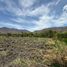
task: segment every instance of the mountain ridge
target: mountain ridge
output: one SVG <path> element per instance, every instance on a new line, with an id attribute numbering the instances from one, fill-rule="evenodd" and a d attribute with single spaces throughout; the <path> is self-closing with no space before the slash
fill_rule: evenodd
<path id="1" fill-rule="evenodd" d="M 67 26 L 63 27 L 56 27 L 46 28 L 41 30 L 37 30 L 34 32 L 44 32 L 50 30 L 60 32 L 67 32 Z"/>
<path id="2" fill-rule="evenodd" d="M 1 27 L 0 29 L 0 33 L 15 33 L 28 32 L 32 32 L 24 29 L 17 29 L 13 28 Z M 67 32 L 67 26 L 63 27 L 58 27 L 46 28 L 41 30 L 37 30 L 33 32 L 44 32 L 50 30 L 60 32 Z"/>
<path id="3" fill-rule="evenodd" d="M 21 29 L 9 28 L 5 27 L 1 27 L 0 29 L 0 33 L 17 33 L 26 32 L 30 32 L 28 30 L 22 29 L 21 31 Z"/>

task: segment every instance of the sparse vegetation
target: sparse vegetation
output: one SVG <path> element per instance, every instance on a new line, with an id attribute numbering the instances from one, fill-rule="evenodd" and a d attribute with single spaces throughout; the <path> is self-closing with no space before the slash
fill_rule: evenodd
<path id="1" fill-rule="evenodd" d="M 30 33 L 30 36 L 26 37 L 23 37 L 21 33 L 21 36 L 15 35 L 17 36 L 13 36 L 16 34 L 10 34 L 9 32 L 7 37 L 5 36 L 0 36 L 0 67 L 67 67 L 67 47 L 66 43 L 63 42 L 63 41 L 53 38 L 49 37 L 51 38 L 37 37 L 33 37 L 32 35 L 34 34 Z"/>

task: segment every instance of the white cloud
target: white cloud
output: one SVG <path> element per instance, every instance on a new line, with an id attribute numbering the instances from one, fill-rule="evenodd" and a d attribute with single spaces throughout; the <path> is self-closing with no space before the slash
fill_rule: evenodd
<path id="1" fill-rule="evenodd" d="M 56 3 L 57 6 L 59 4 L 61 0 L 57 0 Z"/>
<path id="2" fill-rule="evenodd" d="M 26 23 L 30 23 L 29 21 L 23 18 L 20 18 L 18 17 L 18 18 L 12 18 L 11 21 L 15 22 L 20 24 L 26 24 Z M 31 22 L 31 23 L 33 23 Z"/>
<path id="3" fill-rule="evenodd" d="M 18 15 L 22 15 L 22 10 L 18 7 L 17 6 L 15 2 L 10 0 L 6 0 L 8 1 L 4 1 L 6 5 L 5 11 L 6 10 L 14 14 L 20 16 Z"/>
<path id="4" fill-rule="evenodd" d="M 63 12 L 64 10 L 67 14 L 67 5 L 65 5 L 63 9 Z"/>
<path id="5" fill-rule="evenodd" d="M 32 6 L 35 0 L 18 0 L 20 5 L 21 5 L 21 9 L 19 5 L 17 7 L 17 3 L 16 5 L 15 1 L 10 0 L 6 0 L 2 2 L 6 4 L 4 8 L 2 7 L 0 7 L 0 11 L 4 11 L 7 10 L 9 12 L 13 13 L 13 15 L 20 16 L 27 16 L 31 11 L 28 7 Z"/>
<path id="6" fill-rule="evenodd" d="M 3 8 L 0 8 L 2 10 L 7 10 L 9 12 L 13 13 L 13 15 L 22 16 L 39 16 L 40 15 L 47 14 L 51 11 L 50 10 L 48 6 L 48 5 L 42 5 L 38 7 L 36 7 L 33 11 L 32 8 L 34 7 L 30 7 L 37 1 L 35 0 L 18 0 L 20 5 L 21 5 L 21 9 L 20 7 L 17 7 L 17 5 L 14 1 L 10 0 L 5 0 L 7 1 L 2 1 L 7 5 Z M 50 6 L 51 5 L 49 5 L 49 6 Z"/>
<path id="7" fill-rule="evenodd" d="M 50 11 L 48 7 L 44 5 L 39 6 L 38 8 L 36 8 L 30 12 L 30 15 L 37 16 L 45 14 L 48 14 Z"/>
<path id="8" fill-rule="evenodd" d="M 31 7 L 34 3 L 36 0 L 19 0 L 20 5 L 25 8 Z"/>
<path id="9" fill-rule="evenodd" d="M 67 6 L 66 4 L 63 8 L 63 12 L 61 16 L 58 20 L 60 24 L 61 25 L 66 24 L 67 22 Z"/>
<path id="10" fill-rule="evenodd" d="M 4 23 L 6 22 L 1 22 L 0 24 L 2 25 L 0 27 L 4 27 L 3 26 L 11 28 L 23 29 L 25 29 L 23 27 L 17 24 L 13 24 L 8 22 Z"/>
<path id="11" fill-rule="evenodd" d="M 27 21 L 21 18 L 17 18 L 13 19 L 15 18 L 10 19 L 14 22 L 19 23 L 25 23 Z"/>
<path id="12" fill-rule="evenodd" d="M 35 21 L 36 25 L 36 27 L 31 29 L 34 31 L 35 30 L 39 30 L 50 27 L 52 26 L 52 22 L 51 22 L 53 18 L 54 17 L 47 16 L 49 15 L 43 15 L 45 16 L 41 16 L 38 21 Z"/>
<path id="13" fill-rule="evenodd" d="M 47 4 L 48 6 L 49 7 L 54 7 L 58 5 L 61 1 L 62 0 L 54 0 Z"/>
<path id="14" fill-rule="evenodd" d="M 32 7 L 31 7 L 35 2 L 35 0 L 18 0 L 19 2 L 20 5 L 21 3 L 21 8 L 19 7 L 17 7 L 17 5 L 14 1 L 8 0 L 4 1 L 3 2 L 7 5 L 5 7 L 0 10 L 7 10 L 9 12 L 13 13 L 13 15 L 22 16 L 37 16 L 45 14 L 48 14 L 50 10 L 49 9 L 47 5 L 42 5 L 38 7 L 33 10 L 32 11 Z M 29 8 L 28 9 L 28 7 L 29 7 Z"/>

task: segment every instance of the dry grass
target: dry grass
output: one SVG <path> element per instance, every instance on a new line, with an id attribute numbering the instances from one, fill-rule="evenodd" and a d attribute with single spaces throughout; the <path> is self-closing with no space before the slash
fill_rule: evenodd
<path id="1" fill-rule="evenodd" d="M 67 65 L 67 47 L 64 42 L 59 41 L 59 40 L 48 38 L 43 38 L 29 37 L 10 37 L 0 36 L 0 67 L 67 67 L 66 63 Z"/>

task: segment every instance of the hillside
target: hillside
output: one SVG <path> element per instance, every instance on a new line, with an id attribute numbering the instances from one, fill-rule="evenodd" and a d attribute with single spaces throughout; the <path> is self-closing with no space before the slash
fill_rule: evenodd
<path id="1" fill-rule="evenodd" d="M 30 32 L 27 30 L 22 30 L 13 28 L 9 28 L 3 27 L 1 29 L 0 27 L 0 32 L 3 33 L 17 33 L 26 32 Z"/>
<path id="2" fill-rule="evenodd" d="M 45 32 L 49 30 L 60 32 L 67 32 L 67 26 L 65 27 L 58 27 L 48 28 L 40 30 L 34 31 L 37 32 Z"/>

